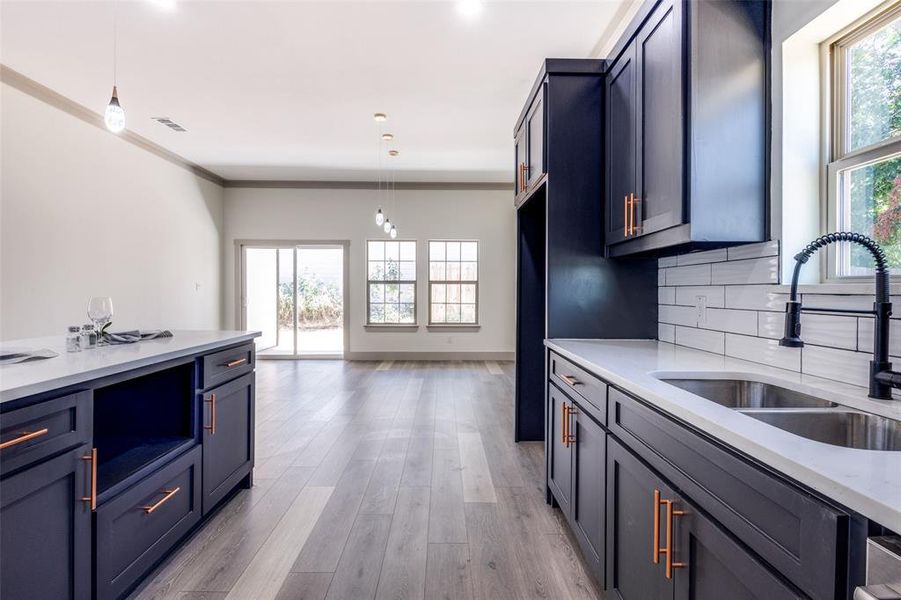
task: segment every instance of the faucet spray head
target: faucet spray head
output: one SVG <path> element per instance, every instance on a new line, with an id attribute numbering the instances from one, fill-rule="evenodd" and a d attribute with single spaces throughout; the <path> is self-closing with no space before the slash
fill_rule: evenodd
<path id="1" fill-rule="evenodd" d="M 801 331 L 801 303 L 797 301 L 790 301 L 786 303 L 786 308 L 783 338 L 779 342 L 779 346 L 798 348 L 803 347 L 804 343 L 800 337 Z"/>

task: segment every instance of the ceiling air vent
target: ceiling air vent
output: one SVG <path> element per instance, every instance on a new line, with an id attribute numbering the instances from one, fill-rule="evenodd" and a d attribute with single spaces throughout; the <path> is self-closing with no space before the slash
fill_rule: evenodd
<path id="1" fill-rule="evenodd" d="M 187 130 L 177 123 L 166 117 L 152 117 L 153 120 L 177 132 L 186 132 Z"/>

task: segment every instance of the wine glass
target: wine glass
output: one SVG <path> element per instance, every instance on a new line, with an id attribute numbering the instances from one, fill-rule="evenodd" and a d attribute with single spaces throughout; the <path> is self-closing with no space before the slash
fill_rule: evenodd
<path id="1" fill-rule="evenodd" d="M 92 297 L 89 301 L 87 308 L 87 314 L 90 320 L 93 322 L 98 335 L 97 345 L 106 345 L 100 333 L 103 327 L 110 322 L 113 315 L 113 306 L 111 297 Z"/>

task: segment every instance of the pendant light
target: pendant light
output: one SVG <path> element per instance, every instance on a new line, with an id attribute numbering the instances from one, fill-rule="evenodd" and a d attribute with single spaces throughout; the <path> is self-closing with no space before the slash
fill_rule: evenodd
<path id="1" fill-rule="evenodd" d="M 395 226 L 392 225 L 392 226 L 389 233 L 391 239 L 395 239 L 397 236 L 397 231 L 395 227 Z"/>
<path id="2" fill-rule="evenodd" d="M 390 221 L 390 220 L 386 218 L 383 225 L 383 230 L 387 235 L 392 230 L 393 226 Z"/>
<path id="3" fill-rule="evenodd" d="M 382 123 L 386 121 L 388 117 L 385 113 L 378 112 L 373 115 L 374 121 L 379 124 L 380 141 L 379 141 L 377 154 L 378 158 L 378 173 L 377 196 L 381 196 L 382 188 L 382 142 L 387 141 L 386 136 L 382 131 Z M 383 212 L 380 205 L 375 216 L 375 221 L 377 226 L 383 229 L 386 234 L 390 232 L 391 224 L 387 217 Z"/>
<path id="4" fill-rule="evenodd" d="M 385 220 L 385 216 L 381 209 L 382 208 L 379 208 L 376 214 L 375 221 L 377 226 L 381 226 L 384 224 Z"/>
<path id="5" fill-rule="evenodd" d="M 109 130 L 114 133 L 120 133 L 125 127 L 125 111 L 121 106 L 118 98 L 117 83 L 117 49 L 118 27 L 118 0 L 115 0 L 114 5 L 113 55 L 113 82 L 112 95 L 110 101 L 105 110 L 104 117 L 104 123 Z"/>

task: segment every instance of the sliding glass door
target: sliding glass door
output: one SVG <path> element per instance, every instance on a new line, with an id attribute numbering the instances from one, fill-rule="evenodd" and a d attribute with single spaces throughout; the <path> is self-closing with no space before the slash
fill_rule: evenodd
<path id="1" fill-rule="evenodd" d="M 243 328 L 262 331 L 262 336 L 256 339 L 257 354 L 260 358 L 275 357 L 340 357 L 344 353 L 347 314 L 345 301 L 346 243 L 322 242 L 300 242 L 292 244 L 249 243 L 240 245 L 241 273 L 241 320 Z"/>

